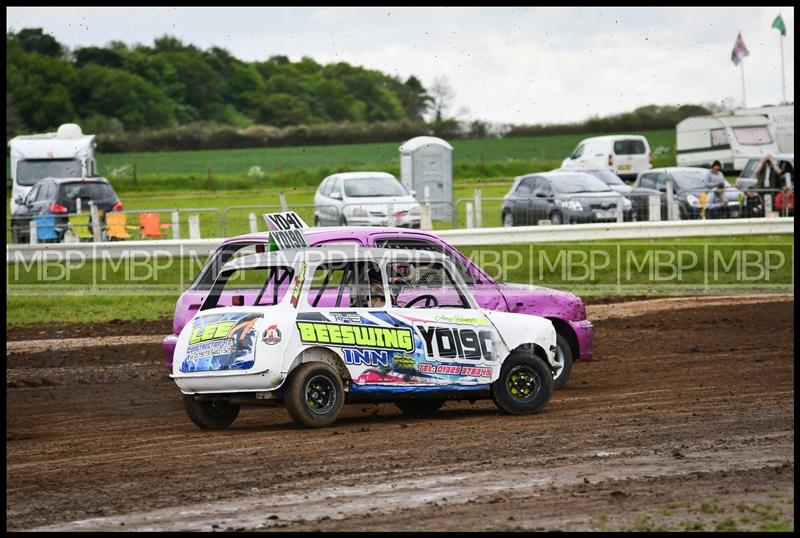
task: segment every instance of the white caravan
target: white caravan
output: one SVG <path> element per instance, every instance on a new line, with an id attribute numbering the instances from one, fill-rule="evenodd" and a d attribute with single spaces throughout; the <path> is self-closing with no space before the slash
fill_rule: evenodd
<path id="1" fill-rule="evenodd" d="M 770 120 L 764 116 L 750 116 L 716 115 L 710 116 L 688 117 L 676 125 L 676 159 L 678 167 L 710 167 L 715 160 L 721 161 L 724 171 L 741 171 L 750 157 L 779 153 L 772 124 Z"/>
<path id="2" fill-rule="evenodd" d="M 772 123 L 778 147 L 781 153 L 794 153 L 794 109 L 793 105 L 787 105 L 783 106 L 766 106 L 758 108 L 745 108 L 734 111 L 734 115 L 761 115 L 770 119 Z"/>
<path id="3" fill-rule="evenodd" d="M 77 124 L 62 124 L 55 133 L 16 136 L 8 142 L 10 153 L 10 168 L 12 180 L 11 213 L 15 211 L 19 198 L 24 199 L 27 194 L 38 181 L 46 177 L 90 177 L 96 175 L 95 146 L 95 135 L 84 135 Z"/>
<path id="4" fill-rule="evenodd" d="M 652 169 L 652 155 L 648 142 L 644 136 L 636 135 L 611 135 L 605 136 L 592 137 L 580 141 L 570 156 L 563 160 L 561 166 L 561 170 L 610 170 L 624 179 L 635 179 L 639 173 Z"/>

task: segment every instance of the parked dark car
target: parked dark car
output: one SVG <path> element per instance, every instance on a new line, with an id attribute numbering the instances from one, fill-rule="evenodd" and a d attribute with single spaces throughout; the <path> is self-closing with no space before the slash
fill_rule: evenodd
<path id="1" fill-rule="evenodd" d="M 621 194 L 626 195 L 631 192 L 632 188 L 627 184 L 615 173 L 609 170 L 582 170 L 580 171 L 593 176 L 601 180 L 613 190 Z"/>
<path id="2" fill-rule="evenodd" d="M 770 184 L 770 188 L 777 193 L 783 186 L 788 185 L 793 188 L 794 157 L 794 153 L 786 153 L 773 155 L 773 159 L 780 169 L 782 175 L 778 178 L 771 178 Z M 749 159 L 736 181 L 736 187 L 741 190 L 745 190 L 756 185 L 757 181 L 755 169 L 763 157 L 754 157 Z M 772 170 L 770 170 L 770 176 L 774 175 Z"/>
<path id="3" fill-rule="evenodd" d="M 44 178 L 37 182 L 24 199 L 16 201 L 18 205 L 12 216 L 12 231 L 13 241 L 17 243 L 30 242 L 30 222 L 34 216 L 55 216 L 55 240 L 61 241 L 68 227 L 68 216 L 77 214 L 77 199 L 81 198 L 81 212 L 89 214 L 90 210 L 90 202 L 97 207 L 100 224 L 104 226 L 106 213 L 113 211 L 121 211 L 123 207 L 111 184 L 103 177 L 86 178 Z"/>
<path id="4" fill-rule="evenodd" d="M 681 220 L 701 219 L 703 196 L 708 196 L 715 187 L 715 183 L 709 180 L 709 169 L 697 167 L 669 167 L 657 169 L 642 173 L 638 177 L 629 196 L 632 201 L 637 212 L 646 221 L 649 217 L 649 195 L 658 194 L 661 201 L 661 220 L 667 220 L 667 183 L 672 180 L 674 197 L 678 207 L 678 215 Z M 730 207 L 730 218 L 739 217 L 739 204 L 743 194 L 740 190 L 726 182 L 725 198 Z"/>
<path id="5" fill-rule="evenodd" d="M 617 218 L 617 204 L 622 204 L 624 220 L 633 220 L 632 206 L 628 199 L 611 189 L 607 184 L 593 176 L 582 172 L 562 171 L 553 171 L 516 177 L 509 192 L 504 198 L 501 217 L 504 226 L 535 225 L 541 220 L 549 219 L 552 224 L 600 222 L 614 222 Z"/>

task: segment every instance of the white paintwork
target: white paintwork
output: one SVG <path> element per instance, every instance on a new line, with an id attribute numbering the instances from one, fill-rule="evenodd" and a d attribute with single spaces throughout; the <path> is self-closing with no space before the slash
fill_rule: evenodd
<path id="1" fill-rule="evenodd" d="M 649 170 L 652 166 L 650 162 L 651 150 L 647 139 L 640 135 L 609 135 L 588 138 L 581 140 L 576 147 L 576 150 L 583 145 L 583 150 L 580 156 L 575 158 L 571 157 L 575 152 L 562 161 L 561 168 L 565 170 L 584 170 L 591 169 L 608 170 L 626 176 L 633 176 L 641 172 Z M 640 154 L 618 155 L 614 152 L 614 142 L 631 139 L 641 140 L 644 144 L 645 152 Z M 609 155 L 612 159 L 613 164 L 609 165 Z"/>
<path id="2" fill-rule="evenodd" d="M 524 345 L 535 344 L 543 350 L 548 361 L 555 361 L 556 333 L 550 320 L 526 314 L 500 313 L 480 309 L 450 260 L 438 253 L 374 248 L 362 248 L 352 245 L 295 250 L 245 256 L 226 264 L 221 271 L 279 265 L 290 266 L 299 276 L 303 263 L 308 265 L 296 309 L 291 303 L 292 290 L 291 286 L 278 305 L 227 307 L 202 310 L 184 327 L 178 338 L 171 376 L 183 393 L 269 392 L 280 388 L 295 367 L 311 360 L 330 362 L 348 379 L 363 385 L 386 385 L 398 387 L 464 385 L 483 385 L 497 380 L 503 362 L 514 349 Z M 467 298 L 470 308 L 393 308 L 388 300 L 385 308 L 322 307 L 316 308 L 309 306 L 307 297 L 311 289 L 313 272 L 318 264 L 330 261 L 352 261 L 371 260 L 381 266 L 385 290 L 389 289 L 386 274 L 386 264 L 400 260 L 437 261 L 445 266 L 462 294 Z M 359 377 L 370 370 L 368 366 L 345 364 L 343 349 L 354 345 L 303 343 L 296 325 L 299 313 L 329 314 L 344 311 L 357 313 L 371 323 L 343 324 L 352 327 L 380 327 L 412 331 L 415 349 L 399 352 L 405 355 L 413 355 L 417 363 L 435 364 L 446 363 L 491 370 L 491 377 L 461 376 L 455 379 L 435 376 L 421 381 L 390 382 L 384 381 L 358 381 Z M 196 319 L 225 313 L 259 314 L 263 316 L 254 323 L 254 364 L 250 369 L 197 372 L 180 372 Z M 492 359 L 444 359 L 426 352 L 418 326 L 480 331 L 491 336 Z M 275 324 L 283 335 L 277 344 L 266 344 L 263 337 L 267 327 Z M 404 326 L 392 325 L 375 316 L 375 311 L 381 311 L 405 322 Z"/>
<path id="3" fill-rule="evenodd" d="M 713 161 L 719 160 L 725 169 L 742 170 L 750 157 L 779 153 L 773 124 L 767 117 L 756 115 L 750 116 L 714 115 L 708 116 L 689 117 L 676 124 L 676 162 L 678 166 L 710 166 Z M 740 144 L 733 130 L 741 127 L 767 127 L 773 140 L 769 143 L 759 144 Z M 711 144 L 712 130 L 723 130 L 729 148 L 719 149 L 713 149 Z M 690 153 L 680 153 L 681 151 L 702 149 L 710 148 L 706 151 L 694 151 Z"/>
<path id="4" fill-rule="evenodd" d="M 788 153 L 794 153 L 794 109 L 793 105 L 786 105 L 784 106 L 769 106 L 754 108 L 746 108 L 735 110 L 733 114 L 750 116 L 755 115 L 763 115 L 770 119 L 774 128 L 778 146 L 781 152 Z"/>

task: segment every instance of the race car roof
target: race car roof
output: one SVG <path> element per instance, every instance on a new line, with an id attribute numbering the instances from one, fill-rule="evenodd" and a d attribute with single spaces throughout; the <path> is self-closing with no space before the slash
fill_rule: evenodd
<path id="1" fill-rule="evenodd" d="M 448 265 L 452 263 L 442 253 L 406 249 L 363 247 L 356 245 L 336 245 L 330 246 L 283 250 L 265 253 L 251 254 L 237 258 L 227 263 L 222 267 L 221 271 L 267 267 L 279 265 L 288 265 L 292 266 L 302 262 L 315 263 L 330 261 L 338 262 L 385 259 L 407 261 L 440 261 Z"/>

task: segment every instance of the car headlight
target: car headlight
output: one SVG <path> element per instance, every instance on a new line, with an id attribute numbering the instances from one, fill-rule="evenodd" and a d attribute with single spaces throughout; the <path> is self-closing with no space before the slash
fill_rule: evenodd
<path id="1" fill-rule="evenodd" d="M 632 205 L 631 201 L 627 198 L 623 198 L 622 201 L 623 209 L 627 210 L 631 208 L 633 206 Z"/>
<path id="2" fill-rule="evenodd" d="M 357 206 L 353 206 L 349 208 L 349 213 L 351 217 L 369 217 L 369 212 L 365 208 Z"/>
<path id="3" fill-rule="evenodd" d="M 698 208 L 702 206 L 697 196 L 690 194 L 688 194 L 686 199 L 688 204 L 693 207 L 694 207 Z"/>

